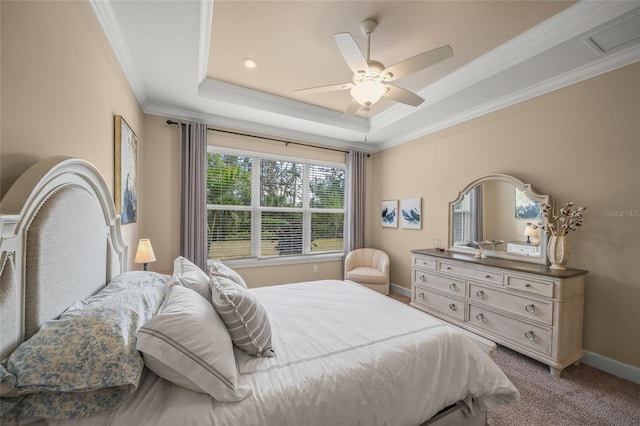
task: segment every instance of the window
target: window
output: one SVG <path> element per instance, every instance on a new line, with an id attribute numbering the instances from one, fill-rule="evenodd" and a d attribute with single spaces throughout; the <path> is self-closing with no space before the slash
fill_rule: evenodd
<path id="1" fill-rule="evenodd" d="M 298 159 L 276 158 L 260 154 L 237 153 L 232 150 L 209 147 L 207 162 L 207 201 L 208 217 L 207 236 L 209 258 L 260 258 L 284 256 L 307 255 L 343 251 L 343 244 L 345 175 L 345 165 L 305 162 Z"/>
<path id="2" fill-rule="evenodd" d="M 481 186 L 476 186 L 465 195 L 462 200 L 453 206 L 453 245 L 461 247 L 474 247 L 476 243 L 483 239 L 482 219 L 482 190 Z"/>
<path id="3" fill-rule="evenodd" d="M 470 222 L 470 216 L 469 195 L 467 193 L 461 201 L 454 205 L 453 216 L 453 238 L 454 244 L 460 244 L 465 245 L 468 243 L 470 236 L 469 230 Z"/>

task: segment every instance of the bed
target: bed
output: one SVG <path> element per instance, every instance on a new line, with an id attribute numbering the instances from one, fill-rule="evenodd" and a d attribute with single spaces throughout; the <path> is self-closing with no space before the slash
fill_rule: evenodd
<path id="1" fill-rule="evenodd" d="M 114 425 L 385 425 L 486 424 L 486 411 L 519 399 L 518 391 L 479 345 L 462 332 L 437 319 L 352 282 L 331 280 L 298 283 L 247 290 L 229 283 L 229 290 L 253 301 L 268 320 L 269 347 L 260 347 L 252 354 L 236 338 L 215 296 L 231 294 L 223 289 L 226 278 L 211 275 L 203 288 L 191 287 L 173 276 L 141 271 L 126 272 L 127 250 L 107 185 L 92 164 L 76 158 L 54 157 L 37 162 L 16 181 L 2 201 L 0 223 L 0 300 L 3 424 Z M 65 363 L 71 363 L 78 377 L 108 367 L 105 382 L 87 384 L 88 379 L 56 377 L 58 388 L 29 388 L 20 380 L 18 360 L 37 369 L 48 366 L 34 362 L 43 358 L 31 347 L 56 326 L 68 327 L 76 320 L 104 329 L 103 319 L 117 329 L 126 321 L 125 352 L 137 359 L 120 363 L 101 360 L 111 349 L 103 349 L 87 358 L 77 354 L 91 351 L 96 332 L 91 328 L 90 337 L 78 338 L 80 332 L 61 337 Z M 200 365 L 213 349 L 226 356 L 214 360 L 227 366 L 210 368 L 205 374 L 181 371 L 186 353 Z M 157 354 L 151 342 L 166 344 L 172 326 L 175 340 L 190 339 Z M 114 304 L 136 312 L 124 321 L 111 319 Z M 68 388 L 66 380 L 83 382 L 80 388 Z M 202 353 L 182 350 L 194 343 Z M 45 402 L 26 403 L 46 395 Z M 88 320 L 85 311 L 93 312 Z"/>

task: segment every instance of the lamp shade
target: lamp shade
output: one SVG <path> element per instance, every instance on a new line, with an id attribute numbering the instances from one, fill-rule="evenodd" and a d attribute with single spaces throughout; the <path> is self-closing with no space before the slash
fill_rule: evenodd
<path id="1" fill-rule="evenodd" d="M 149 239 L 140 239 L 138 245 L 134 261 L 136 263 L 146 263 L 155 262 L 156 258 L 151 244 Z"/>
<path id="2" fill-rule="evenodd" d="M 540 238 L 539 237 L 540 230 L 533 227 L 532 223 L 527 223 L 523 235 L 527 237 L 527 242 L 531 242 L 530 238 L 536 239 Z"/>
<path id="3" fill-rule="evenodd" d="M 384 84 L 378 81 L 370 80 L 365 80 L 357 83 L 350 91 L 350 93 L 355 100 L 362 105 L 374 105 L 382 96 L 386 90 Z"/>

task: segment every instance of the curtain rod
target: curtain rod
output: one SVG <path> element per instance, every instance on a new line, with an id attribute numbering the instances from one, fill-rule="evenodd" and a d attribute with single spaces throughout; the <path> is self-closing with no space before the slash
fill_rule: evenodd
<path id="1" fill-rule="evenodd" d="M 207 130 L 225 133 L 242 136 L 250 137 L 272 141 L 279 142 L 287 144 L 285 145 L 291 144 L 313 148 L 333 151 L 340 152 L 348 154 L 349 151 L 341 149 L 328 147 L 319 145 L 310 144 L 299 142 L 291 141 L 263 136 L 254 135 L 231 131 L 207 127 Z M 179 124 L 186 125 L 183 123 L 175 122 L 171 120 L 166 120 L 167 124 L 174 125 L 172 124 L 178 125 Z M 367 153 L 367 157 L 371 156 Z"/>

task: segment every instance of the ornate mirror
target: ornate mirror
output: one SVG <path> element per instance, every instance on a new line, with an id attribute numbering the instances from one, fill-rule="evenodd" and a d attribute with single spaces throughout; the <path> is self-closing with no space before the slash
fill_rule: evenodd
<path id="1" fill-rule="evenodd" d="M 541 213 L 541 203 L 549 203 L 549 196 L 535 193 L 530 184 L 525 184 L 512 176 L 496 174 L 481 177 L 472 182 L 460 192 L 457 198 L 449 203 L 449 250 L 454 251 L 492 257 L 497 257 L 528 262 L 546 264 L 546 234 L 538 229 L 534 229 L 532 225 L 542 224 L 544 219 Z"/>

